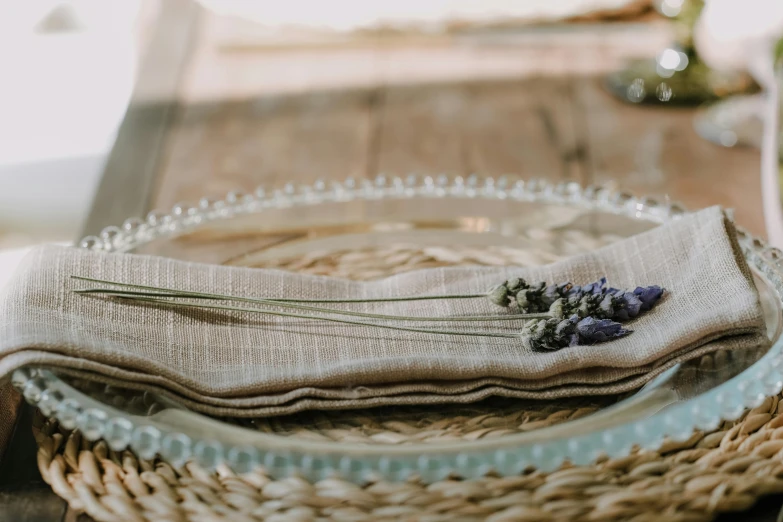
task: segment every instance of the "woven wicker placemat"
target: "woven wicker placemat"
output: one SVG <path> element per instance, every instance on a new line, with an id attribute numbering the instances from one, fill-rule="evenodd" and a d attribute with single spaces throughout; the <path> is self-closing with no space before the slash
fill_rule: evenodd
<path id="1" fill-rule="evenodd" d="M 712 433 L 697 432 L 685 442 L 666 441 L 658 451 L 636 451 L 624 458 L 602 459 L 590 466 L 566 466 L 550 474 L 532 470 L 513 477 L 488 476 L 480 480 L 450 479 L 427 485 L 414 479 L 401 483 L 379 482 L 358 485 L 336 478 L 311 483 L 301 478 L 272 479 L 260 470 L 238 476 L 224 466 L 212 474 L 192 462 L 177 470 L 166 462 L 141 460 L 128 451 L 112 452 L 102 440 L 94 444 L 82 438 L 78 431 L 61 430 L 55 421 L 38 417 L 33 428 L 39 446 L 38 465 L 45 481 L 74 508 L 100 521 L 317 521 L 435 521 L 657 520 L 686 521 L 709 520 L 721 512 L 745 510 L 762 496 L 783 491 L 783 406 L 779 396 L 769 398 L 735 422 L 725 422 Z M 279 419 L 260 419 L 244 423 L 257 429 L 311 438 L 370 443 L 399 443 L 486 438 L 537 428 L 591 413 L 607 400 L 578 399 L 559 403 L 558 407 L 503 401 L 415 414 L 405 410 L 396 418 L 370 410 L 324 414 L 315 412 Z M 366 279 L 415 268 L 460 264 L 528 264 L 553 261 L 551 254 L 496 247 L 477 248 L 423 248 L 412 245 L 392 245 L 380 249 L 311 255 L 274 264 L 278 267 L 305 272 Z M 582 247 L 594 248 L 612 238 L 584 238 Z M 718 359 L 705 362 L 719 365 Z"/>

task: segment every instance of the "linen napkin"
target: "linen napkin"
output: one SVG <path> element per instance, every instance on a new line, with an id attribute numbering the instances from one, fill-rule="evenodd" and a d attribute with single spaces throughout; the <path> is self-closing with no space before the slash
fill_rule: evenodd
<path id="1" fill-rule="evenodd" d="M 0 458 L 1 460 L 7 447 L 15 431 L 17 421 L 18 413 L 22 404 L 22 399 L 20 394 L 8 383 L 4 384 L 0 378 Z M 0 291 L 4 287 L 18 263 L 22 260 L 29 249 L 27 248 L 15 248 L 13 249 L 4 249 L 0 250 Z"/>
<path id="2" fill-rule="evenodd" d="M 734 227 L 721 209 L 715 206 L 601 249 L 541 267 L 451 267 L 420 270 L 366 283 L 280 271 L 199 264 L 158 257 L 99 253 L 66 247 L 46 246 L 36 249 L 25 260 L 0 299 L 0 376 L 24 365 L 49 366 L 72 375 L 133 388 L 151 390 L 177 399 L 192 409 L 215 415 L 248 416 L 274 415 L 309 409 L 336 409 L 398 404 L 429 404 L 471 402 L 492 395 L 526 398 L 549 398 L 620 393 L 640 386 L 671 365 L 720 349 L 742 349 L 766 342 L 759 298 L 735 237 Z M 428 294 L 481 293 L 513 276 L 533 281 L 588 283 L 605 275 L 612 286 L 622 288 L 658 284 L 668 290 L 657 306 L 626 325 L 634 333 L 611 342 L 544 353 L 534 352 L 517 339 L 427 334 L 246 313 L 163 307 L 71 292 L 89 285 L 69 278 L 72 274 L 121 282 L 248 297 L 329 298 L 362 298 Z M 484 299 L 444 300 L 338 305 L 353 310 L 400 315 L 458 315 L 511 313 Z M 437 328 L 520 331 L 523 322 L 505 321 L 477 324 L 437 323 Z"/>

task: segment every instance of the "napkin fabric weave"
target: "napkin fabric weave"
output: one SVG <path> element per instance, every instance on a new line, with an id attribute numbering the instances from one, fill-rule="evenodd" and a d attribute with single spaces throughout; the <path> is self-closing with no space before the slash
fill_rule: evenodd
<path id="1" fill-rule="evenodd" d="M 53 367 L 64 373 L 108 383 L 155 391 L 178 399 L 193 409 L 215 415 L 250 416 L 272 415 L 310 409 L 336 409 L 398 404 L 468 403 L 492 395 L 526 398 L 552 398 L 591 394 L 612 394 L 637 388 L 671 365 L 720 349 L 742 349 L 766 342 L 762 312 L 750 272 L 741 254 L 732 224 L 721 209 L 715 206 L 603 248 L 550 265 L 537 267 L 453 267 L 419 270 L 367 283 L 269 270 L 199 264 L 158 257 L 100 253 L 67 247 L 43 246 L 30 253 L 0 298 L 0 376 L 26 364 Z M 416 333 L 257 314 L 163 307 L 71 292 L 89 284 L 71 279 L 71 275 L 194 291 L 250 297 L 346 298 L 483 292 L 509 278 L 522 277 L 529 281 L 588 283 L 605 275 L 612 286 L 623 288 L 656 284 L 668 289 L 656 308 L 627 324 L 633 334 L 611 342 L 544 353 L 530 351 L 520 340 Z M 325 306 L 396 315 L 481 315 L 511 313 L 482 298 Z M 486 323 L 405 323 L 447 329 L 519 331 L 523 322 L 506 321 Z"/>

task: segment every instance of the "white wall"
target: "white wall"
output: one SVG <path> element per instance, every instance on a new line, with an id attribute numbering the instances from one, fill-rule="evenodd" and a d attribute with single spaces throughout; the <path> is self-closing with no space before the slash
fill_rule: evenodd
<path id="1" fill-rule="evenodd" d="M 132 88 L 136 64 L 136 49 L 133 31 L 139 0 L 73 0 L 65 2 L 39 0 L 27 2 L 5 2 L 0 5 L 0 246 L 4 237 L 13 236 L 18 243 L 20 237 L 74 239 L 85 216 L 117 127 L 123 116 Z"/>

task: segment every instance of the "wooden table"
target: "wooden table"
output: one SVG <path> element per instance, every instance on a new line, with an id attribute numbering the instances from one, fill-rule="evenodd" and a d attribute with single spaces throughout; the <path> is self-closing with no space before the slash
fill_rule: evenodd
<path id="1" fill-rule="evenodd" d="M 660 27 L 610 27 L 600 31 L 560 34 L 544 31 L 492 38 L 440 40 L 394 45 L 381 41 L 319 49 L 267 49 L 221 41 L 232 34 L 222 23 L 187 11 L 187 22 L 157 34 L 178 63 L 187 55 L 182 74 L 165 75 L 165 52 L 148 61 L 139 88 L 110 160 L 87 229 L 91 233 L 151 207 L 166 209 L 181 201 L 193 201 L 205 195 L 220 196 L 231 190 L 353 176 L 425 174 L 498 175 L 510 173 L 556 180 L 608 184 L 637 193 L 680 201 L 693 208 L 717 204 L 735 208 L 738 222 L 756 234 L 763 235 L 758 150 L 719 148 L 698 138 L 692 127 L 693 110 L 631 106 L 615 100 L 602 89 L 601 75 L 644 50 L 632 36 L 644 30 L 653 43 Z M 21 419 L 14 442 L 0 468 L 0 520 L 61 521 L 87 520 L 70 511 L 40 480 L 36 469 L 28 409 Z M 762 502 L 752 513 L 753 520 L 774 520 L 782 499 L 775 498 Z M 724 520 L 750 519 L 748 513 Z M 191 43 L 192 29 L 201 36 Z M 171 104 L 172 91 L 180 103 Z"/>

